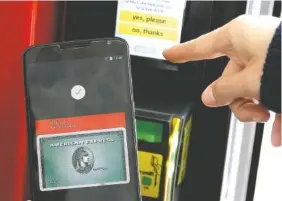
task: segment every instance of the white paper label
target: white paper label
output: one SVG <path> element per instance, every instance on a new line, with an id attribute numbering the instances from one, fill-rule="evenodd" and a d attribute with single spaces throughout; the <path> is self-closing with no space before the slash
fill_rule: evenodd
<path id="1" fill-rule="evenodd" d="M 116 27 L 115 36 L 125 39 L 129 45 L 131 55 L 160 59 L 165 59 L 162 55 L 163 50 L 172 46 L 180 43 L 183 19 L 186 2 L 185 0 L 118 0 Z"/>

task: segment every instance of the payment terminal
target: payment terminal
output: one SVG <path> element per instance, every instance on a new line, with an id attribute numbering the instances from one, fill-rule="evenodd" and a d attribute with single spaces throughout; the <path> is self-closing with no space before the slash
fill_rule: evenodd
<path id="1" fill-rule="evenodd" d="M 133 90 L 135 104 L 138 146 L 138 156 L 140 172 L 140 180 L 142 199 L 146 201 L 197 201 L 202 200 L 217 201 L 220 196 L 227 139 L 227 134 L 229 127 L 229 111 L 226 107 L 217 109 L 205 107 L 200 100 L 201 93 L 209 83 L 219 77 L 227 62 L 226 58 L 209 61 L 190 62 L 181 64 L 173 64 L 165 60 L 162 55 L 163 50 L 172 46 L 195 38 L 225 24 L 233 18 L 245 12 L 246 4 L 241 2 L 164 0 L 120 0 L 116 1 L 67 2 L 64 31 L 64 41 L 106 37 L 117 37 L 122 38 L 128 42 L 131 57 Z"/>
<path id="2" fill-rule="evenodd" d="M 184 0 L 176 1 L 165 1 L 151 0 L 131 1 L 119 0 L 117 4 L 117 12 L 115 32 L 115 36 L 123 38 L 128 41 L 133 64 L 134 68 L 133 73 L 138 68 L 139 72 L 134 74 L 138 75 L 134 83 L 140 83 L 140 88 L 135 84 L 136 113 L 138 144 L 138 155 L 140 172 L 141 192 L 144 201 L 149 201 L 153 200 L 162 201 L 174 201 L 179 200 L 178 192 L 185 175 L 190 135 L 192 124 L 192 106 L 189 101 L 180 104 L 180 101 L 176 101 L 179 95 L 176 95 L 176 100 L 171 100 L 167 102 L 171 97 L 169 91 L 160 93 L 165 86 L 162 79 L 172 73 L 171 71 L 176 71 L 175 74 L 179 73 L 176 65 L 171 64 L 165 60 L 162 54 L 163 50 L 172 46 L 180 43 L 187 2 Z M 149 92 L 148 88 L 153 88 L 152 94 L 158 92 L 162 99 L 155 96 L 148 96 L 145 91 Z M 177 90 L 173 83 L 174 81 L 168 78 L 167 82 Z M 148 82 L 152 87 L 144 88 L 144 82 Z M 148 77 L 155 79 L 158 84 L 151 82 Z M 136 66 L 135 61 L 146 66 Z M 141 92 L 140 98 L 137 96 Z"/>
<path id="3" fill-rule="evenodd" d="M 146 107 L 140 107 L 136 109 L 138 148 L 139 149 L 138 153 L 141 189 L 141 193 L 143 197 L 143 201 L 150 201 L 175 200 L 179 200 L 179 190 L 186 173 L 186 166 L 192 125 L 191 104 L 183 105 L 179 105 L 178 108 L 172 107 L 162 107 L 159 103 L 157 107 L 153 107 L 146 104 Z"/>

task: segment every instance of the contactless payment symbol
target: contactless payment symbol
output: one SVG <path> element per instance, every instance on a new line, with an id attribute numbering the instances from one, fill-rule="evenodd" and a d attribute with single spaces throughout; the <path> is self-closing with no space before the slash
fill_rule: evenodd
<path id="1" fill-rule="evenodd" d="M 71 95 L 74 99 L 79 100 L 83 98 L 84 98 L 84 97 L 86 93 L 85 88 L 83 86 L 79 85 L 75 85 L 71 90 Z"/>
<path id="2" fill-rule="evenodd" d="M 142 196 L 150 197 L 153 198 L 157 198 L 159 197 L 160 185 L 163 155 L 152 153 L 139 151 L 138 154 L 140 172 L 141 184 L 141 192 Z"/>

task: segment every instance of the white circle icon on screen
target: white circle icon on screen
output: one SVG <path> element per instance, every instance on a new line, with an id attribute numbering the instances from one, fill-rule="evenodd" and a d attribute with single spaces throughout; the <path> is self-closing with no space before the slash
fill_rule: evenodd
<path id="1" fill-rule="evenodd" d="M 79 85 L 75 85 L 71 90 L 71 95 L 74 99 L 79 100 L 83 98 L 84 98 L 84 97 L 86 93 L 85 88 L 83 86 Z"/>

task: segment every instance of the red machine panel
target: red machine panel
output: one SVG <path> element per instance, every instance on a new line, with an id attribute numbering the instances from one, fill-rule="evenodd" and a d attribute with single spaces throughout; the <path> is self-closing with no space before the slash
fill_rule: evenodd
<path id="1" fill-rule="evenodd" d="M 27 159 L 26 150 L 26 127 L 24 103 L 24 93 L 22 67 L 22 55 L 24 50 L 29 46 L 34 44 L 54 42 L 57 31 L 56 26 L 57 22 L 58 2 L 43 2 L 39 1 L 17 2 L 0 2 L 0 65 L 1 69 L 0 78 L 1 93 L 0 97 L 0 138 L 2 142 L 0 146 L 1 159 L 0 170 L 0 201 L 21 201 L 25 199 L 25 190 L 27 185 L 25 180 Z"/>

